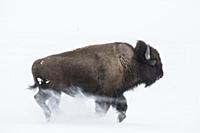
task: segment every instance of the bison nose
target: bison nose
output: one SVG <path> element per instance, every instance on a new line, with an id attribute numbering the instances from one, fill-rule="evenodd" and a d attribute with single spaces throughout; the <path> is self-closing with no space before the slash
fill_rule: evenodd
<path id="1" fill-rule="evenodd" d="M 162 78 L 164 74 L 162 69 L 160 69 L 160 76 L 158 77 Z"/>
<path id="2" fill-rule="evenodd" d="M 162 73 L 159 78 L 162 78 L 163 77 L 163 73 Z"/>
<path id="3" fill-rule="evenodd" d="M 157 70 L 158 78 L 162 78 L 164 74 L 163 72 L 162 65 L 159 65 L 157 68 Z"/>

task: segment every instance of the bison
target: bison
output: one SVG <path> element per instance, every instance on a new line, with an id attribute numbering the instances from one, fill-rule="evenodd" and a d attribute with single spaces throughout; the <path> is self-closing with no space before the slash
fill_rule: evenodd
<path id="1" fill-rule="evenodd" d="M 37 94 L 34 97 L 39 106 L 43 109 L 46 118 L 49 120 L 51 116 L 52 109 L 58 107 L 60 99 L 61 93 L 63 92 L 73 97 L 80 87 L 82 93 L 88 96 L 92 96 L 97 97 L 95 100 L 96 112 L 102 113 L 106 113 L 111 105 L 113 107 L 118 111 L 118 121 L 120 122 L 124 120 L 126 116 L 127 104 L 126 98 L 123 95 L 125 91 L 130 90 L 136 87 L 141 84 L 145 84 L 145 87 L 152 85 L 156 80 L 160 79 L 163 75 L 162 63 L 159 54 L 157 50 L 152 47 L 148 45 L 143 41 L 139 40 L 136 44 L 135 48 L 128 43 L 118 42 L 96 45 L 89 46 L 81 48 L 71 51 L 53 55 L 37 60 L 33 63 L 32 68 L 32 72 L 34 80 L 34 85 L 29 87 L 31 89 L 38 88 L 39 90 Z"/>

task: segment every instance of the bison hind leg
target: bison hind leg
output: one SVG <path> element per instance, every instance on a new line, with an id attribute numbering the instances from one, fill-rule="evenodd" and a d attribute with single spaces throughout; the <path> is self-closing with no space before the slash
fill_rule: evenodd
<path id="1" fill-rule="evenodd" d="M 48 106 L 52 112 L 58 111 L 60 102 L 61 92 L 55 91 L 53 90 L 49 93 L 52 93 L 49 95 L 51 95 L 48 101 Z"/>
<path id="2" fill-rule="evenodd" d="M 53 112 L 57 111 L 59 106 L 60 100 L 61 92 L 53 90 L 39 89 L 38 93 L 34 96 L 35 99 L 38 104 L 42 109 L 44 112 L 44 114 L 47 120 L 49 121 L 52 113 Z"/>
<path id="3" fill-rule="evenodd" d="M 51 116 L 51 111 L 47 105 L 46 102 L 46 100 L 50 97 L 49 94 L 44 91 L 40 89 L 39 89 L 38 93 L 34 96 L 34 98 L 39 106 L 41 107 L 47 120 L 49 121 Z"/>

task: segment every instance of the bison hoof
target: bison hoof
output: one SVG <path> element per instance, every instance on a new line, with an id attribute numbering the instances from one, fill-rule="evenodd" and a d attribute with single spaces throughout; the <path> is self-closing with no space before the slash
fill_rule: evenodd
<path id="1" fill-rule="evenodd" d="M 120 113 L 118 116 L 118 121 L 119 123 L 123 121 L 126 117 L 126 114 L 124 113 Z"/>

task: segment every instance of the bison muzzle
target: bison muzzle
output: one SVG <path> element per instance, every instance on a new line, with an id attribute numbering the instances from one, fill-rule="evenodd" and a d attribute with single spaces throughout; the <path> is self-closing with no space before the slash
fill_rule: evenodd
<path id="1" fill-rule="evenodd" d="M 32 72 L 35 84 L 29 87 L 33 89 L 36 88 L 40 89 L 34 97 L 39 106 L 43 109 L 46 118 L 49 120 L 51 116 L 52 109 L 57 108 L 59 104 L 61 93 L 63 92 L 73 97 L 79 87 L 81 89 L 82 93 L 86 95 L 95 97 L 96 112 L 106 113 L 111 106 L 117 110 L 118 114 L 118 120 L 119 122 L 123 121 L 126 116 L 127 104 L 126 98 L 124 97 L 123 93 L 128 90 L 132 89 L 140 84 L 145 84 L 145 87 L 152 85 L 156 80 L 160 79 L 163 75 L 162 63 L 159 54 L 157 50 L 142 41 L 138 41 L 134 49 L 130 44 L 126 43 L 117 42 L 105 44 L 88 46 L 86 47 L 63 53 L 49 56 L 35 61 L 32 66 Z"/>

